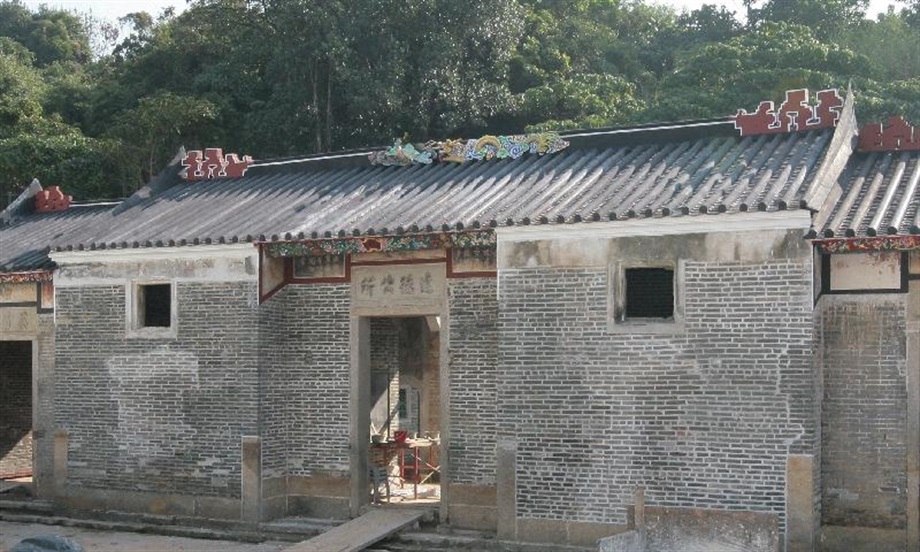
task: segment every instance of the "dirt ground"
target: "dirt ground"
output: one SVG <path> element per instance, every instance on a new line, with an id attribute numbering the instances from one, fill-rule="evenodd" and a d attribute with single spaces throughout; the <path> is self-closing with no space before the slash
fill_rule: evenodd
<path id="1" fill-rule="evenodd" d="M 87 552 L 278 552 L 291 543 L 269 542 L 254 544 L 226 541 L 188 538 L 112 531 L 101 531 L 72 527 L 20 523 L 0 521 L 0 552 L 6 552 L 24 538 L 45 535 L 55 535 L 69 538 L 81 544 Z"/>

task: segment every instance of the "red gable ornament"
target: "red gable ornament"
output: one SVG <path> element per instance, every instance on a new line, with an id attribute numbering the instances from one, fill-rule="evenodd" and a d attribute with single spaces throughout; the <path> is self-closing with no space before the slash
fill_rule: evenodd
<path id="1" fill-rule="evenodd" d="M 889 117 L 887 126 L 883 126 L 882 123 L 869 123 L 860 130 L 858 150 L 866 152 L 879 151 L 920 151 L 920 131 L 912 126 L 901 117 Z"/>
<path id="2" fill-rule="evenodd" d="M 40 191 L 35 195 L 35 208 L 36 212 L 55 212 L 66 211 L 69 207 L 73 198 L 69 195 L 65 195 L 59 186 L 49 186 L 48 188 Z"/>
<path id="3" fill-rule="evenodd" d="M 836 89 L 821 90 L 816 94 L 817 106 L 809 105 L 809 91 L 805 89 L 796 89 L 785 92 L 785 101 L 776 109 L 772 101 L 761 102 L 754 113 L 748 113 L 740 108 L 735 117 L 735 127 L 742 137 L 747 136 L 793 132 L 833 127 L 837 124 L 843 104 L 843 100 Z"/>
<path id="4" fill-rule="evenodd" d="M 234 153 L 224 155 L 221 148 L 206 148 L 203 152 L 199 150 L 190 150 L 181 163 L 184 168 L 180 175 L 187 181 L 191 181 L 220 178 L 235 178 L 242 177 L 253 162 L 252 157 L 247 155 L 241 159 Z"/>

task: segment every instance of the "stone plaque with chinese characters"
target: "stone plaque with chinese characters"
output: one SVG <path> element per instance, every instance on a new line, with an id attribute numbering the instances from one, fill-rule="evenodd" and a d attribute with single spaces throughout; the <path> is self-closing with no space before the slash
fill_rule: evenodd
<path id="1" fill-rule="evenodd" d="M 32 282 L 26 283 L 8 283 L 0 284 L 0 303 L 33 303 L 37 301 L 36 283 Z"/>
<path id="2" fill-rule="evenodd" d="M 376 307 L 426 305 L 440 304 L 444 298 L 446 270 L 444 263 L 432 264 L 391 265 L 373 266 L 353 266 L 351 276 L 353 307 Z"/>
<path id="3" fill-rule="evenodd" d="M 39 326 L 38 319 L 35 307 L 7 307 L 5 308 L 0 308 L 0 333 L 7 334 L 34 334 L 38 332 Z"/>

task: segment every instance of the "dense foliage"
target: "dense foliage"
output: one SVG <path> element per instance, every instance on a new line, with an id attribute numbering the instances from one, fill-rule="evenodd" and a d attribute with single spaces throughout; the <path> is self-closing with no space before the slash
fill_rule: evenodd
<path id="1" fill-rule="evenodd" d="M 864 19 L 867 0 L 745 0 L 746 13 L 736 14 L 711 4 L 685 14 L 640 0 L 207 0 L 193 0 L 181 15 L 134 13 L 120 21 L 122 30 L 81 15 L 44 7 L 32 12 L 17 0 L 0 0 L 0 204 L 5 204 L 36 176 L 45 184 L 61 184 L 79 200 L 128 195 L 170 160 L 179 147 L 216 146 L 261 158 L 389 144 L 395 136 L 414 141 L 538 129 L 595 127 L 731 115 L 740 107 L 752 109 L 763 99 L 781 100 L 786 88 L 853 87 L 863 122 L 898 114 L 920 124 L 920 0 L 905 0 L 875 20 Z"/>

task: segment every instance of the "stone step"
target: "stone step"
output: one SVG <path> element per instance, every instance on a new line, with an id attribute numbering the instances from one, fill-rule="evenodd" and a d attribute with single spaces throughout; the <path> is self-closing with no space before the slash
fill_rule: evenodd
<path id="1" fill-rule="evenodd" d="M 488 534 L 471 531 L 453 530 L 442 527 L 437 532 L 423 531 L 410 531 L 400 533 L 375 545 L 376 552 L 421 552 L 441 550 L 448 551 L 507 552 L 596 552 L 596 547 L 584 547 L 561 545 L 552 545 L 531 543 L 509 542 L 496 539 L 494 534 Z"/>
<path id="2" fill-rule="evenodd" d="M 307 537 L 323 533 L 345 522 L 341 520 L 335 520 L 315 518 L 299 517 L 287 517 L 265 522 L 259 523 L 259 529 L 264 532 L 274 534 L 294 535 Z"/>
<path id="3" fill-rule="evenodd" d="M 22 499 L 0 498 L 0 515 L 11 514 L 51 515 L 53 511 L 52 504 L 47 501 L 32 499 Z"/>

